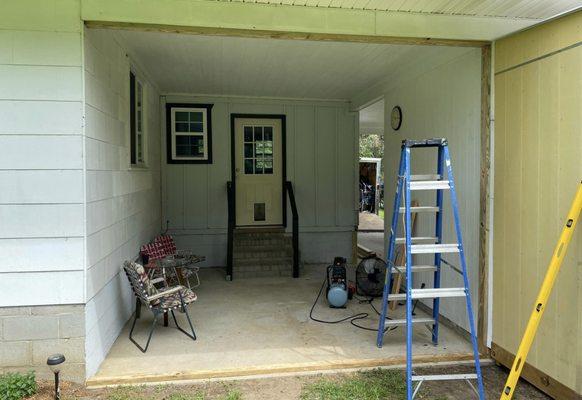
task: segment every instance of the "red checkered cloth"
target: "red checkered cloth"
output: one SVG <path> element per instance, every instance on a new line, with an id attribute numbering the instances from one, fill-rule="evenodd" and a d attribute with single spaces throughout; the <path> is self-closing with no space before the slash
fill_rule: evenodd
<path id="1" fill-rule="evenodd" d="M 147 255 L 150 261 L 164 258 L 167 254 L 164 252 L 164 248 L 158 243 L 154 242 L 154 243 L 143 244 L 140 250 L 142 254 L 143 255 Z"/>
<path id="2" fill-rule="evenodd" d="M 168 235 L 162 235 L 160 236 L 159 236 L 154 239 L 154 243 L 158 245 L 163 250 L 161 251 L 165 253 L 165 256 L 169 255 L 173 255 L 176 254 L 177 249 L 176 245 L 172 236 Z"/>

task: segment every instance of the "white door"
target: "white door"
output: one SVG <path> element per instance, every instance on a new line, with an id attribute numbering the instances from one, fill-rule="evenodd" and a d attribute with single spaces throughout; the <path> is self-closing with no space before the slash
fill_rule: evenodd
<path id="1" fill-rule="evenodd" d="M 282 119 L 268 118 L 263 119 L 255 118 L 236 118 L 234 123 L 235 147 L 236 211 L 236 226 L 283 225 L 282 205 L 283 197 L 283 189 L 282 178 L 283 174 L 282 145 Z"/>

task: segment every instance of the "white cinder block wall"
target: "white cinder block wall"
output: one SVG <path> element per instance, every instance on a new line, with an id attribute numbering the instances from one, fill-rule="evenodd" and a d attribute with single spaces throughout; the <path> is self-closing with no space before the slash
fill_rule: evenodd
<path id="1" fill-rule="evenodd" d="M 36 369 L 39 376 L 49 378 L 50 372 L 46 367 L 46 358 L 50 352 L 61 351 L 69 355 L 64 372 L 69 379 L 84 380 L 84 233 L 84 201 L 82 127 L 82 48 L 80 12 L 78 1 L 2 1 L 0 15 L 0 287 L 0 371 Z"/>
<path id="2" fill-rule="evenodd" d="M 479 260 L 480 158 L 480 98 L 481 54 L 480 49 L 470 49 L 463 55 L 451 61 L 432 68 L 411 80 L 406 80 L 389 90 L 385 96 L 385 114 L 389 116 L 393 106 L 398 105 L 402 108 L 403 120 L 401 129 L 396 132 L 392 130 L 388 121 L 385 137 L 385 185 L 387 216 L 391 213 L 402 139 L 417 139 L 435 137 L 444 137 L 448 139 L 456 185 L 465 251 L 469 274 L 474 312 L 478 309 Z M 440 308 L 441 314 L 467 330 L 468 324 L 465 302 L 461 299 L 443 299 Z M 429 156 L 431 150 L 419 149 L 412 152 L 412 171 L 418 174 L 436 173 L 436 150 Z M 456 243 L 450 198 L 446 193 L 444 200 L 443 230 L 445 243 Z M 418 214 L 416 236 L 434 236 L 434 214 Z M 441 287 L 463 287 L 461 276 L 443 265 L 441 279 Z M 435 205 L 435 195 L 433 191 L 427 193 L 417 192 L 412 196 L 423 205 Z M 432 287 L 432 273 L 415 274 L 415 287 L 419 287 L 425 281 L 428 287 Z M 457 255 L 443 255 L 444 259 L 460 267 Z M 432 264 L 431 256 L 415 260 L 417 264 Z M 385 223 L 390 224 L 390 218 L 385 218 Z"/>
<path id="3" fill-rule="evenodd" d="M 160 231 L 160 148 L 159 93 L 157 88 L 131 60 L 111 32 L 85 29 L 85 108 L 86 126 L 85 130 L 87 215 L 86 220 L 87 240 L 86 319 L 86 360 L 88 377 L 94 374 L 133 311 L 134 303 L 125 275 L 120 269 L 124 260 L 136 258 L 141 244 L 147 242 Z M 144 86 L 144 99 L 145 133 L 147 137 L 147 152 L 146 167 L 130 167 L 129 123 L 130 115 L 129 82 L 130 66 Z"/>
<path id="4" fill-rule="evenodd" d="M 226 266 L 227 203 L 226 182 L 231 180 L 231 137 L 230 114 L 282 114 L 286 116 L 286 152 L 287 180 L 293 182 L 299 216 L 300 232 L 300 248 L 302 261 L 309 263 L 332 262 L 334 256 L 352 257 L 352 236 L 356 223 L 356 210 L 355 189 L 357 152 L 356 143 L 355 113 L 350 113 L 347 102 L 302 101 L 236 97 L 235 98 L 167 95 L 164 100 L 168 103 L 199 103 L 212 104 L 212 130 L 213 164 L 167 164 L 165 160 L 165 127 L 163 131 L 163 174 L 164 218 L 180 247 L 190 249 L 207 257 L 206 266 Z M 288 206 L 288 230 L 291 226 L 292 214 Z"/>

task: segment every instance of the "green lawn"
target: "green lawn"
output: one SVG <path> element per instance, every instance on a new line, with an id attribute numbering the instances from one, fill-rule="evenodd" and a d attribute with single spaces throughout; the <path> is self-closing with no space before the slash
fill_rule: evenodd
<path id="1" fill-rule="evenodd" d="M 378 213 L 379 217 L 383 219 L 384 219 L 384 215 L 385 213 L 384 209 L 380 208 L 379 207 Z"/>
<path id="2" fill-rule="evenodd" d="M 350 377 L 334 378 L 327 377 L 305 386 L 302 391 L 301 400 L 402 400 L 406 398 L 406 384 L 403 373 L 404 372 L 396 370 L 377 369 L 367 371 L 359 372 Z M 440 397 L 433 397 L 426 390 L 424 395 L 418 394 L 417 399 L 446 400 L 446 398 Z"/>

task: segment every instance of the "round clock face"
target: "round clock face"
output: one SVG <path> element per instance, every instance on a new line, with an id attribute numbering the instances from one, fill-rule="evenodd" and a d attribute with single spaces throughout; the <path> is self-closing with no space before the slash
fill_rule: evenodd
<path id="1" fill-rule="evenodd" d="M 399 130 L 401 126 L 402 122 L 402 111 L 400 107 L 399 106 L 395 106 L 392 110 L 391 115 L 391 126 L 393 130 Z"/>

